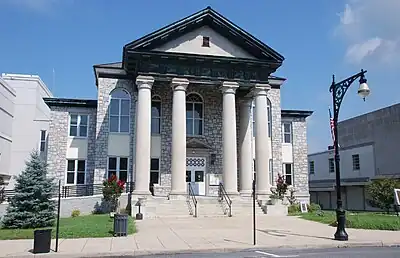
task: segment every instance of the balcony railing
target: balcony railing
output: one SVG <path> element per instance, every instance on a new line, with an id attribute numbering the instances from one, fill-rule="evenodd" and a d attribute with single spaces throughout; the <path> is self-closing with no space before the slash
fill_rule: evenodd
<path id="1" fill-rule="evenodd" d="M 104 185 L 100 184 L 85 184 L 83 185 L 65 185 L 61 187 L 61 198 L 80 197 L 97 195 L 101 195 L 103 194 L 102 190 Z M 15 195 L 15 191 L 13 190 L 0 190 L 0 202 L 8 201 Z M 125 188 L 124 192 L 127 193 L 134 190 L 134 182 L 128 182 L 125 184 Z M 53 195 L 54 199 L 58 197 L 58 188 L 56 188 Z"/>

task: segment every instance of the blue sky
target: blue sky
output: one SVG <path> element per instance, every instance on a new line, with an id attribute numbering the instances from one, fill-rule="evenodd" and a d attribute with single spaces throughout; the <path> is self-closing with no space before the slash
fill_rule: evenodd
<path id="1" fill-rule="evenodd" d="M 396 73 L 400 67 L 400 0 L 309 0 L 305 1 L 283 0 L 279 1 L 263 0 L 244 1 L 240 0 L 221 1 L 179 0 L 150 0 L 144 1 L 120 0 L 0 0 L 0 22 L 3 26 L 0 36 L 0 73 L 13 73 L 38 74 L 57 97 L 86 98 L 96 98 L 96 88 L 92 65 L 96 64 L 120 61 L 124 44 L 197 11 L 209 5 L 226 17 L 285 56 L 286 60 L 276 75 L 288 78 L 282 89 L 282 108 L 314 110 L 314 115 L 309 119 L 308 130 L 309 153 L 324 150 L 331 141 L 329 126 L 328 107 L 332 101 L 328 90 L 333 72 L 338 79 L 342 79 L 360 71 L 361 67 L 368 70 L 367 77 L 372 95 L 364 102 L 356 95 L 358 84 L 354 84 L 347 94 L 342 105 L 340 119 L 344 119 L 390 105 L 400 101 L 400 89 Z M 53 82 L 53 67 L 55 71 L 55 86 Z"/>

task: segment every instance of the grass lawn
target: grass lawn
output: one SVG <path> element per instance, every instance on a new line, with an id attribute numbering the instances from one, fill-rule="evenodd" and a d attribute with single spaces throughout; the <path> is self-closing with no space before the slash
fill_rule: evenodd
<path id="1" fill-rule="evenodd" d="M 109 214 L 101 215 L 92 215 L 64 218 L 60 218 L 60 225 L 59 238 L 88 238 L 111 237 L 113 232 L 113 218 L 109 218 Z M 0 240 L 23 239 L 33 239 L 34 233 L 34 229 L 0 229 Z M 129 217 L 128 234 L 132 234 L 136 232 L 135 225 L 132 217 Z M 54 225 L 52 232 L 52 237 L 55 238 L 56 231 L 56 227 Z"/>
<path id="2" fill-rule="evenodd" d="M 400 230 L 400 218 L 395 215 L 391 214 L 360 212 L 356 213 L 346 212 L 346 227 L 351 228 L 363 229 L 384 230 L 390 230 L 395 231 Z M 318 222 L 331 225 L 332 226 L 336 226 L 336 215 L 334 211 L 324 211 L 320 214 L 316 213 L 312 213 L 294 214 L 301 217 L 301 218 Z"/>

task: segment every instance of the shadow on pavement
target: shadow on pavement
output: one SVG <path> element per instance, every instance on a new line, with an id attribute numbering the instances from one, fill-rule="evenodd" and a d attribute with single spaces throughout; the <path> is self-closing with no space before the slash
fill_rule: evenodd
<path id="1" fill-rule="evenodd" d="M 280 230 L 271 230 L 265 229 L 267 230 L 257 230 L 259 231 L 266 234 L 279 237 L 294 236 L 306 237 L 313 238 L 329 240 L 333 240 L 333 238 L 317 236 L 313 235 L 302 234 L 292 233 L 290 231 Z"/>

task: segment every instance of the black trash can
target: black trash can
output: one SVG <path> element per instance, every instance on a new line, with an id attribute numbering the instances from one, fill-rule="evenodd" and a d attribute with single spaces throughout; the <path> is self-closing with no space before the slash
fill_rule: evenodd
<path id="1" fill-rule="evenodd" d="M 126 214 L 115 214 L 114 217 L 114 236 L 127 236 L 128 232 L 128 215 Z"/>
<path id="2" fill-rule="evenodd" d="M 51 237 L 52 229 L 45 229 L 41 230 L 35 230 L 34 233 L 34 242 L 33 253 L 37 254 L 38 253 L 48 253 L 50 252 L 51 242 Z"/>

